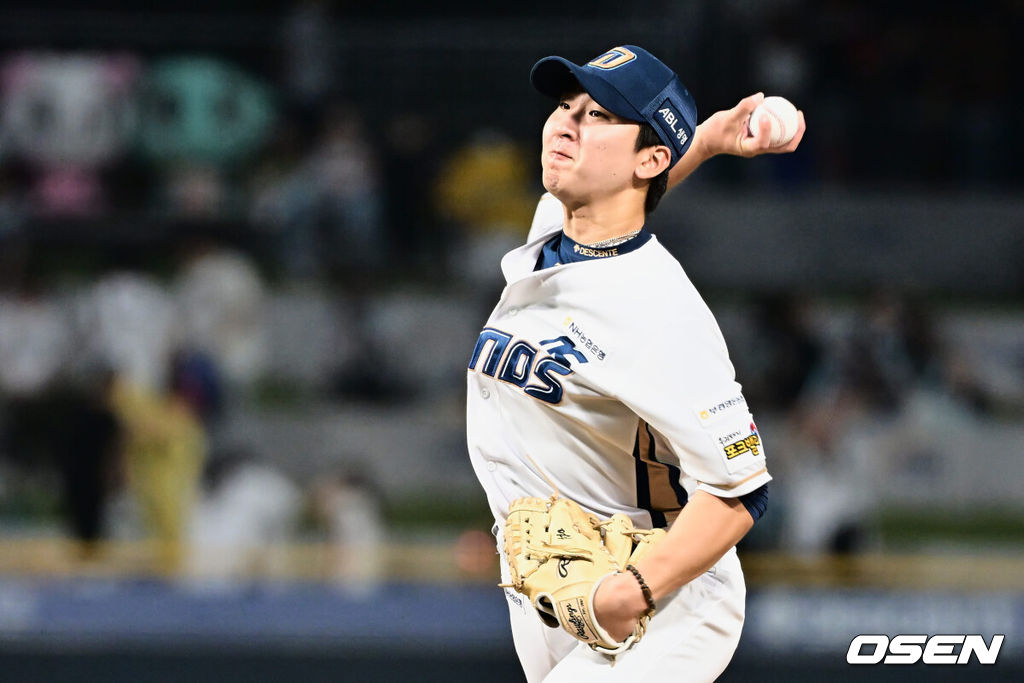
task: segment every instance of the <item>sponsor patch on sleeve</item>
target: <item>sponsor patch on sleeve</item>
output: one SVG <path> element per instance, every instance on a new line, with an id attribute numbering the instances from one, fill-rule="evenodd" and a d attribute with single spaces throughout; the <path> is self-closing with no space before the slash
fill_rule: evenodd
<path id="1" fill-rule="evenodd" d="M 716 442 L 720 456 L 724 459 L 725 470 L 730 474 L 734 474 L 748 467 L 756 459 L 763 459 L 764 453 L 762 441 L 756 425 L 747 413 L 747 426 L 737 429 L 733 428 L 727 431 L 715 432 L 713 436 Z"/>
<path id="2" fill-rule="evenodd" d="M 723 399 L 705 404 L 696 409 L 696 416 L 700 425 L 712 442 L 716 457 L 730 476 L 745 471 L 757 461 L 763 462 L 764 452 L 762 440 L 745 400 L 741 392 Z"/>
<path id="3" fill-rule="evenodd" d="M 702 425 L 708 425 L 713 424 L 738 413 L 747 411 L 747 404 L 743 395 L 739 393 L 735 395 L 716 402 L 709 403 L 701 406 L 696 411 L 697 417 Z"/>
<path id="4" fill-rule="evenodd" d="M 746 453 L 750 453 L 756 456 L 760 455 L 761 445 L 760 438 L 755 425 L 752 421 L 750 424 L 750 433 L 745 436 L 741 434 L 737 436 L 736 440 L 723 445 L 723 449 L 727 460 L 731 460 Z"/>

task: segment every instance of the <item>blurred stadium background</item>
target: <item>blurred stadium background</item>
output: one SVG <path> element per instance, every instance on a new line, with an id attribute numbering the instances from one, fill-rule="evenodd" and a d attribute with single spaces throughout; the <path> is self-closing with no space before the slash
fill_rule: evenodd
<path id="1" fill-rule="evenodd" d="M 718 316 L 768 448 L 774 475 L 770 511 L 741 546 L 750 588 L 748 625 L 734 664 L 722 680 L 1020 680 L 1024 669 L 1024 167 L 1020 162 L 1023 3 L 863 3 L 846 0 L 662 0 L 537 9 L 529 4 L 284 2 L 67 3 L 6 1 L 0 9 L 0 675 L 4 681 L 460 681 L 519 681 L 483 501 L 465 456 L 463 409 L 465 355 L 501 286 L 496 258 L 524 236 L 540 187 L 534 156 L 547 105 L 526 78 L 535 59 L 553 53 L 584 60 L 615 44 L 642 43 L 677 69 L 706 115 L 758 90 L 787 96 L 805 110 L 810 129 L 797 155 L 748 161 L 715 158 L 666 199 L 650 223 L 687 269 Z M 997 666 L 852 668 L 844 660 L 852 636 L 862 633 L 974 633 L 1007 636 Z"/>

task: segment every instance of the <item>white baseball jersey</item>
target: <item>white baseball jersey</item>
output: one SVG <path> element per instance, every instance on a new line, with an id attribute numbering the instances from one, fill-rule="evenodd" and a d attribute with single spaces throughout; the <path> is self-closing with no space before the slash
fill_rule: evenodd
<path id="1" fill-rule="evenodd" d="M 724 497 L 739 497 L 769 482 L 763 445 L 735 375 L 718 324 L 676 260 L 652 236 L 636 248 L 592 249 L 576 245 L 577 252 L 592 258 L 534 271 L 544 244 L 562 229 L 564 214 L 560 201 L 546 193 L 541 200 L 526 244 L 506 254 L 501 264 L 507 285 L 473 348 L 468 370 L 467 434 L 470 457 L 494 515 L 498 545 L 510 502 L 522 496 L 548 497 L 553 487 L 601 518 L 624 512 L 640 527 L 668 526 L 697 489 Z M 615 662 L 590 650 L 562 630 L 546 627 L 523 597 L 506 588 L 515 646 L 528 681 L 714 680 L 727 665 L 738 642 L 743 620 L 745 587 L 734 548 L 704 575 L 662 599 L 644 639 Z M 507 564 L 502 556 L 502 579 L 508 581 Z"/>
<path id="2" fill-rule="evenodd" d="M 507 253 L 500 264 L 508 283 L 477 341 L 468 368 L 467 433 L 470 457 L 497 523 L 503 524 L 510 501 L 522 496 L 550 496 L 549 477 L 561 494 L 601 517 L 624 512 L 639 526 L 667 526 L 696 489 L 724 497 L 738 497 L 769 482 L 763 445 L 741 391 L 717 322 L 679 264 L 654 237 L 636 251 L 534 271 L 542 244 L 563 226 L 562 204 L 548 193 L 541 200 L 526 245 Z"/>

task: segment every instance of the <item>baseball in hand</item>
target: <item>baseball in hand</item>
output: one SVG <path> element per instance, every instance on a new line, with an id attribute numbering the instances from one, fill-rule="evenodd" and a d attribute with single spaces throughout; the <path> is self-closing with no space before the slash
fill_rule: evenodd
<path id="1" fill-rule="evenodd" d="M 798 127 L 798 115 L 796 107 L 788 100 L 780 96 L 767 96 L 752 113 L 748 125 L 752 135 L 756 135 L 758 130 L 758 122 L 761 116 L 768 116 L 771 122 L 770 137 L 770 147 L 777 147 L 787 144 L 794 136 Z"/>

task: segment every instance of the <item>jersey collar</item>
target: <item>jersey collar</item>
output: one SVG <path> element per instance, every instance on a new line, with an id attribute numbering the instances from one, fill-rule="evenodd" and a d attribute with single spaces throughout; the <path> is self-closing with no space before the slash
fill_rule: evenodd
<path id="1" fill-rule="evenodd" d="M 637 236 L 615 246 L 604 248 L 593 247 L 581 244 L 570 238 L 561 231 L 552 237 L 544 244 L 538 257 L 535 270 L 539 270 L 553 266 L 576 262 L 592 260 L 598 260 L 625 254 L 638 249 L 649 241 L 653 235 L 644 227 Z"/>

